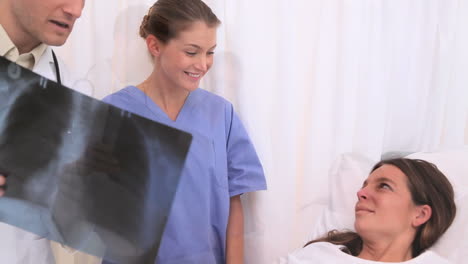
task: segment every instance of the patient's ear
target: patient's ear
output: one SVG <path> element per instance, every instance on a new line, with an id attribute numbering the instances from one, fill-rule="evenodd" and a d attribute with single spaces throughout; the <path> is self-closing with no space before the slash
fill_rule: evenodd
<path id="1" fill-rule="evenodd" d="M 432 215 L 432 210 L 430 206 L 428 205 L 419 205 L 421 206 L 416 206 L 415 211 L 416 213 L 414 218 L 413 219 L 412 223 L 413 227 L 418 227 L 428 221 Z"/>

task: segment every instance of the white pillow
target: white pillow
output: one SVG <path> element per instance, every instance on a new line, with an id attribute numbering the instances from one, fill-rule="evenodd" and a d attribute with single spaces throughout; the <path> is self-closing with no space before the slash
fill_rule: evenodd
<path id="1" fill-rule="evenodd" d="M 358 153 L 346 153 L 339 156 L 333 163 L 329 172 L 329 195 L 328 204 L 320 216 L 309 240 L 321 237 L 329 231 L 334 229 L 341 230 L 345 229 L 354 230 L 354 207 L 357 200 L 357 192 L 361 187 L 363 182 L 367 177 L 372 167 L 376 162 Z"/>
<path id="2" fill-rule="evenodd" d="M 409 158 L 426 160 L 433 163 L 445 174 L 452 184 L 454 188 L 457 208 L 457 215 L 452 225 L 434 247 L 433 250 L 455 263 L 465 263 L 468 258 L 468 145 L 464 147 L 429 153 L 416 153 L 406 156 Z M 357 200 L 357 192 L 368 175 L 372 167 L 377 161 L 373 161 L 357 153 L 347 153 L 341 155 L 334 163 L 330 169 L 329 204 L 322 213 L 316 225 L 313 229 L 311 239 L 314 239 L 333 229 L 343 230 L 344 229 L 354 230 L 354 206 Z"/>

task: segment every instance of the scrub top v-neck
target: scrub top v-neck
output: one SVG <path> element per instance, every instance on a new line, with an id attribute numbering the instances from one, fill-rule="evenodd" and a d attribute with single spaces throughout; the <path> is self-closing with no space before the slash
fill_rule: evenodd
<path id="1" fill-rule="evenodd" d="M 194 98 L 193 93 L 189 93 L 189 94 L 184 103 L 175 120 L 173 120 L 162 110 L 160 106 L 153 101 L 142 91 L 136 87 L 132 86 L 130 87 L 135 88 L 139 90 L 133 92 L 137 93 L 140 92 L 140 95 L 143 102 L 152 113 L 156 116 L 160 118 L 160 120 L 166 120 L 167 124 L 171 124 L 184 123 L 187 115 L 190 115 L 190 111 L 196 106 L 197 100 Z"/>

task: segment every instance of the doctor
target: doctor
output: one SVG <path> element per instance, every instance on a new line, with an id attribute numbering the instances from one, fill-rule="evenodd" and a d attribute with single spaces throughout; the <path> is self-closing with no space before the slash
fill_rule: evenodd
<path id="1" fill-rule="evenodd" d="M 60 46 L 64 44 L 72 30 L 75 22 L 81 15 L 85 0 L 0 0 L 0 55 L 6 58 L 49 78 L 65 85 L 70 84 L 69 76 L 63 66 L 49 46 Z"/>
<path id="2" fill-rule="evenodd" d="M 62 46 L 72 31 L 75 21 L 80 17 L 86 0 L 0 0 L 0 55 L 52 80 L 70 87 L 71 80 L 64 66 L 49 46 Z M 39 264 L 46 263 L 55 263 L 49 241 L 27 232 L 1 223 L 0 228 L 0 263 L 24 264 L 35 263 Z M 5 186 L 5 178 L 0 170 L 0 185 Z M 5 190 L 0 190 L 2 196 Z"/>

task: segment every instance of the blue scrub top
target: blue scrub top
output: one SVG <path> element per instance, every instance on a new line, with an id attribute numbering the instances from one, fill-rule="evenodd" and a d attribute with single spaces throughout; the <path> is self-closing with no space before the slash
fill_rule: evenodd
<path id="1" fill-rule="evenodd" d="M 173 263 L 225 263 L 226 243 L 226 233 L 229 214 L 230 197 L 244 193 L 266 189 L 266 183 L 263 169 L 250 139 L 245 129 L 230 103 L 223 98 L 201 89 L 196 90 L 190 93 L 176 120 L 172 120 L 144 93 L 136 87 L 129 86 L 103 99 L 103 101 L 142 116 L 181 130 L 192 133 L 193 139 L 184 167 L 179 185 L 163 236 L 156 262 L 160 264 Z"/>

